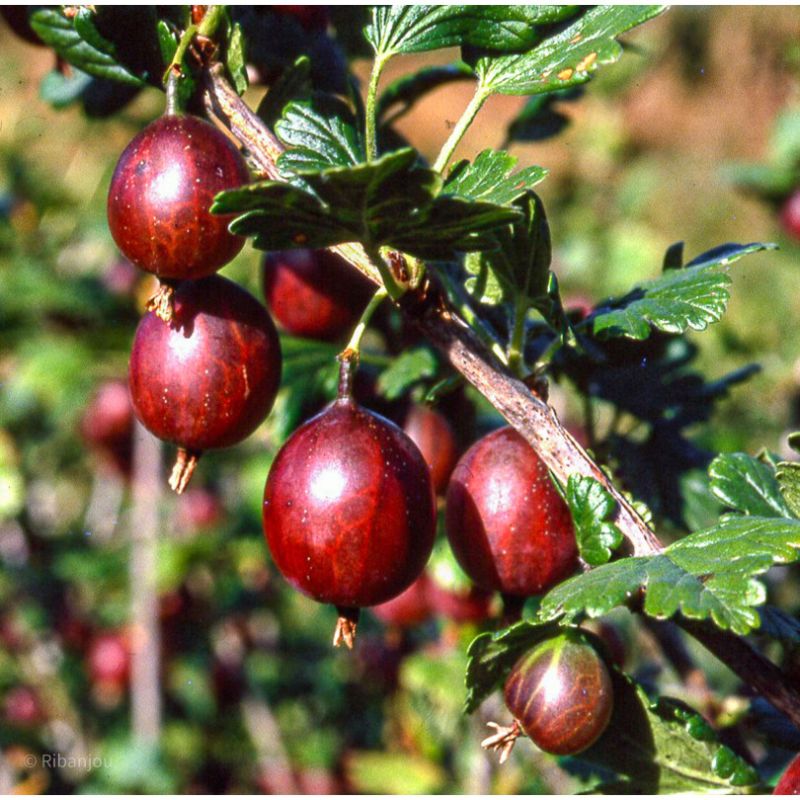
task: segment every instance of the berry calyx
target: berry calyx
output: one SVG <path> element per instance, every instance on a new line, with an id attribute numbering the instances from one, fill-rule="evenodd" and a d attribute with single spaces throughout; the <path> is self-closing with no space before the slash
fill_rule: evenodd
<path id="1" fill-rule="evenodd" d="M 130 142 L 119 159 L 111 181 L 107 206 L 109 228 L 121 252 L 138 267 L 166 279 L 197 279 L 211 274 L 231 260 L 243 247 L 244 239 L 229 232 L 228 225 L 232 217 L 212 214 L 209 209 L 216 193 L 248 183 L 249 177 L 245 161 L 228 138 L 208 122 L 197 117 L 168 114 L 151 123 Z"/>
<path id="2" fill-rule="evenodd" d="M 327 250 L 298 249 L 267 253 L 263 262 L 263 287 L 266 304 L 277 321 L 288 333 L 299 337 L 326 340 L 338 340 L 355 325 L 368 302 L 372 288 L 370 282 L 338 255 Z"/>
<path id="3" fill-rule="evenodd" d="M 459 461 L 451 477 L 446 498 L 446 529 L 453 552 L 462 568 L 474 582 L 485 589 L 499 591 L 510 598 L 522 598 L 542 593 L 571 574 L 577 566 L 577 551 L 569 509 L 551 482 L 546 467 L 527 441 L 512 428 L 506 427 L 490 433 L 472 446 Z"/>
<path id="4" fill-rule="evenodd" d="M 796 755 L 784 772 L 773 790 L 773 794 L 778 795 L 793 795 L 800 794 L 800 755 Z"/>
<path id="5" fill-rule="evenodd" d="M 513 668 L 504 685 L 504 698 L 508 708 L 521 728 L 542 751 L 557 755 L 572 755 L 587 749 L 602 735 L 609 723 L 613 707 L 613 687 L 607 667 L 598 653 L 583 635 L 576 631 L 570 631 L 545 641 L 520 658 Z"/>
<path id="6" fill-rule="evenodd" d="M 440 412 L 428 406 L 414 404 L 406 416 L 403 429 L 418 447 L 430 469 L 432 481 L 437 494 L 444 492 L 447 487 L 448 481 L 457 461 L 457 453 L 455 435 L 446 417 Z"/>
<path id="7" fill-rule="evenodd" d="M 264 533 L 276 565 L 291 585 L 317 601 L 336 605 L 340 615 L 333 643 L 352 647 L 360 607 L 375 606 L 397 596 L 420 575 L 431 552 L 435 531 L 435 502 L 428 468 L 415 445 L 396 425 L 356 404 L 349 394 L 349 383 L 345 378 L 340 387 L 340 397 L 319 414 L 297 429 L 276 455 L 265 486 L 263 512 Z"/>
<path id="8" fill-rule="evenodd" d="M 281 355 L 277 332 L 266 309 L 244 289 L 219 275 L 181 283 L 173 296 L 174 316 L 171 324 L 166 324 L 151 311 L 143 315 L 136 332 L 129 366 L 129 385 L 135 413 L 145 427 L 159 438 L 179 446 L 178 458 L 169 483 L 180 494 L 187 484 L 199 456 L 205 450 L 230 446 L 248 437 L 264 419 L 272 406 L 280 383 Z"/>

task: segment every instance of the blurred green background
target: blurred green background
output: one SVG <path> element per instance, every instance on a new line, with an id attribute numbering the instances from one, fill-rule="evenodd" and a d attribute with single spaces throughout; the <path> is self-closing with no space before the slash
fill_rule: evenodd
<path id="1" fill-rule="evenodd" d="M 21 41 L 0 26 L 0 789 L 17 791 L 499 793 L 568 792 L 584 785 L 524 742 L 502 769 L 478 747 L 488 720 L 504 717 L 497 697 L 472 718 L 462 715 L 465 649 L 479 626 L 436 617 L 410 631 L 398 631 L 365 612 L 355 653 L 333 651 L 329 644 L 335 613 L 289 590 L 270 562 L 260 523 L 261 493 L 272 456 L 288 431 L 283 404 L 244 445 L 204 457 L 186 497 L 160 496 L 157 556 L 158 604 L 162 643 L 160 747 L 132 735 L 128 652 L 138 633 L 131 625 L 130 540 L 135 507 L 126 476 L 80 433 L 97 387 L 124 376 L 135 325 L 153 285 L 120 260 L 105 224 L 105 196 L 116 159 L 133 134 L 162 111 L 163 95 L 147 89 L 117 117 L 88 120 L 76 106 L 58 112 L 39 98 L 40 83 L 53 69 L 54 54 Z M 776 241 L 781 250 L 752 256 L 735 265 L 730 309 L 722 322 L 693 338 L 700 346 L 699 366 L 711 379 L 756 361 L 763 370 L 719 405 L 711 424 L 696 434 L 713 451 L 773 449 L 787 458 L 786 433 L 800 426 L 800 245 L 781 231 L 775 206 L 733 185 L 729 165 L 776 159 L 775 125 L 800 114 L 800 12 L 796 7 L 677 7 L 625 38 L 631 47 L 620 63 L 601 71 L 580 100 L 561 104 L 570 125 L 555 139 L 511 146 L 523 165 L 540 164 L 551 171 L 540 189 L 550 217 L 556 270 L 567 298 L 597 300 L 658 274 L 666 247 L 684 240 L 688 259 L 724 241 Z M 468 84 L 453 84 L 426 97 L 398 126 L 426 155 L 434 154 L 470 98 Z M 464 158 L 504 143 L 508 122 L 519 112 L 523 99 L 494 97 L 458 150 Z M 647 637 L 624 616 L 617 622 L 628 647 L 629 669 L 650 670 Z M 260 296 L 258 253 L 248 246 L 223 272 Z M 580 404 L 567 388 L 554 387 L 553 398 L 563 417 L 580 423 Z M 724 692 L 733 685 L 731 677 L 709 663 L 712 684 Z M 415 61 L 396 58 L 385 80 L 409 70 Z M 255 107 L 264 90 L 254 86 L 245 98 Z M 449 54 L 439 54 L 420 63 L 447 62 Z M 67 761 L 53 764 L 46 757 L 58 753 Z"/>

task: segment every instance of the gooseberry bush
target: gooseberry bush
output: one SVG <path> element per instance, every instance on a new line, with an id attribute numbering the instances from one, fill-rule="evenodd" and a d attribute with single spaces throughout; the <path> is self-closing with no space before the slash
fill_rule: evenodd
<path id="1" fill-rule="evenodd" d="M 337 611 L 334 640 L 378 675 L 377 692 L 390 696 L 402 675 L 420 685 L 417 704 L 458 691 L 452 676 L 465 677 L 464 714 L 443 731 L 484 743 L 483 757 L 543 772 L 554 758 L 575 789 L 621 793 L 754 793 L 772 786 L 800 743 L 800 690 L 791 669 L 800 623 L 768 594 L 765 572 L 797 561 L 800 547 L 800 468 L 770 451 L 710 453 L 694 439 L 723 397 L 754 374 L 753 366 L 708 379 L 696 367 L 695 335 L 722 319 L 731 296 L 730 266 L 747 255 L 776 249 L 771 243 L 713 243 L 687 258 L 681 242 L 666 249 L 659 276 L 575 309 L 559 289 L 558 230 L 551 231 L 543 198 L 547 166 L 521 164 L 508 150 L 514 142 L 557 135 L 566 124 L 559 105 L 579 103 L 597 72 L 616 69 L 626 33 L 665 12 L 662 6 L 427 6 L 355 7 L 29 7 L 29 30 L 59 58 L 41 97 L 59 108 L 79 104 L 90 117 L 118 118 L 141 91 L 165 91 L 164 111 L 122 150 L 108 188 L 108 231 L 125 259 L 153 277 L 139 322 L 130 319 L 129 408 L 112 380 L 82 423 L 86 444 L 137 490 L 131 412 L 148 432 L 175 449 L 170 485 L 187 505 L 175 509 L 195 532 L 218 524 L 220 511 L 202 485 L 203 463 L 236 451 L 268 428 L 273 449 L 268 472 L 242 484 L 259 491 L 258 503 L 266 542 L 245 555 L 278 571 L 246 596 L 248 611 L 273 600 L 277 580 Z M 280 635 L 232 618 L 217 622 L 212 678 L 218 709 L 237 704 L 263 764 L 286 766 L 270 739 L 277 725 L 266 705 L 253 702 L 247 687 L 263 678 L 279 697 L 290 683 L 286 674 L 246 674 L 240 650 L 291 646 L 300 611 Z M 74 619 L 69 636 L 94 641 L 90 666 L 97 702 L 110 708 L 145 674 L 142 662 L 127 663 L 141 630 L 84 631 Z M 396 124 L 431 93 L 467 85 L 473 94 L 430 158 Z M 157 611 L 165 661 L 208 625 L 196 581 L 179 586 Z M 507 147 L 456 158 L 465 135 L 497 95 L 525 98 L 506 135 Z M 457 658 L 408 677 L 418 631 L 440 617 L 454 627 Z M 245 246 L 259 250 L 258 297 L 219 274 Z M 714 693 L 700 644 L 728 668 L 742 687 L 733 704 Z M 629 652 L 633 629 L 647 638 L 654 662 L 678 675 L 671 688 Z M 550 396 L 566 389 L 581 401 L 583 420 L 559 419 Z M 286 723 L 320 734 L 303 705 L 302 681 Z M 303 674 L 322 669 L 325 641 L 301 647 Z M 172 701 L 202 709 L 204 698 L 191 694 L 188 664 Z M 211 544 L 191 554 L 211 582 L 218 556 Z M 370 790 L 370 761 L 363 759 L 347 773 L 353 787 Z M 419 781 L 401 790 L 431 791 L 445 785 L 421 769 Z M 34 727 L 43 714 L 33 693 L 22 724 Z M 196 764 L 182 764 L 198 786 L 217 788 Z M 378 652 L 370 649 L 376 618 L 390 631 Z M 344 701 L 342 714 L 358 729 L 360 704 Z M 140 774 L 127 787 L 173 788 Z M 391 80 L 384 73 L 405 61 L 416 66 Z M 310 790 L 296 772 L 283 790 Z M 331 671 L 324 691 L 343 692 Z M 452 62 L 418 65 L 430 53 Z M 172 753 L 182 733 L 170 727 Z"/>

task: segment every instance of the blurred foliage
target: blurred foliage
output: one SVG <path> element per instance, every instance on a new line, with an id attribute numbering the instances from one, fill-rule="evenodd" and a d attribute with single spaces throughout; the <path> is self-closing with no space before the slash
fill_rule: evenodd
<path id="1" fill-rule="evenodd" d="M 132 335 L 153 284 L 120 261 L 105 224 L 105 193 L 116 158 L 134 133 L 162 109 L 156 88 L 108 86 L 101 76 L 56 71 L 53 52 L 22 42 L 0 27 L 0 540 L 0 788 L 9 774 L 21 789 L 56 792 L 555 793 L 592 789 L 603 777 L 574 763 L 561 766 L 522 741 L 501 770 L 479 748 L 486 721 L 508 716 L 495 695 L 473 716 L 464 716 L 466 649 L 476 633 L 493 627 L 433 619 L 411 631 L 398 631 L 365 612 L 354 655 L 328 647 L 335 614 L 288 589 L 269 560 L 261 531 L 261 492 L 273 454 L 292 429 L 334 395 L 333 347 L 283 338 L 287 376 L 304 391 L 283 390 L 272 416 L 245 444 L 204 457 L 193 481 L 219 502 L 219 514 L 200 524 L 173 497 L 161 497 L 158 579 L 163 655 L 164 724 L 159 748 L 132 742 L 127 687 L 99 682 L 91 667 L 92 644 L 103 631 L 124 637 L 130 616 L 129 560 L 132 504 L 129 482 L 81 438 L 81 422 L 92 393 L 105 380 L 124 377 Z M 552 235 L 553 261 L 568 311 L 656 277 L 666 249 L 680 238 L 693 254 L 721 241 L 779 241 L 782 250 L 753 256 L 734 269 L 728 315 L 705 333 L 606 343 L 603 370 L 576 357 L 556 361 L 551 396 L 560 414 L 675 534 L 712 524 L 720 508 L 704 471 L 716 452 L 769 450 L 796 462 L 786 432 L 800 426 L 800 337 L 791 334 L 800 313 L 800 246 L 781 233 L 770 202 L 775 184 L 797 174 L 797 111 L 787 101 L 798 90 L 800 25 L 787 10 L 686 8 L 676 8 L 629 37 L 632 51 L 585 90 L 534 99 L 495 97 L 462 147 L 471 157 L 488 147 L 508 146 L 523 167 L 537 163 L 551 172 L 541 187 Z M 756 701 L 743 733 L 739 710 L 752 704 L 732 677 L 698 647 L 690 652 L 707 675 L 711 696 L 686 685 L 659 658 L 648 630 L 611 615 L 625 642 L 629 670 L 644 687 L 664 689 L 705 711 L 737 753 L 746 734 L 765 781 L 776 777 L 794 746 L 780 717 Z M 250 52 L 257 79 L 271 82 L 305 53 L 311 60 L 306 76 L 315 90 L 349 93 L 343 53 L 367 56 L 370 48 L 352 32 L 366 25 L 361 8 L 333 8 L 332 21 L 346 35 L 340 49 L 324 31 L 309 32 L 294 18 L 240 7 L 231 14 L 246 35 L 275 45 Z M 367 335 L 363 374 L 373 407 L 401 421 L 409 391 L 417 396 L 449 375 L 435 355 L 387 311 Z M 447 131 L 442 120 L 460 114 L 468 98 L 449 51 L 443 64 L 415 55 L 388 78 L 432 67 L 413 86 L 397 84 L 398 131 L 433 153 Z M 440 401 L 450 411 L 463 448 L 500 419 L 481 398 L 459 389 Z M 799 612 L 797 570 L 785 569 L 768 577 L 769 600 L 790 614 Z M 248 246 L 223 272 L 260 296 L 258 253 Z M 769 92 L 744 55 L 749 48 L 774 65 Z M 796 645 L 771 645 L 773 654 L 800 676 Z M 438 551 L 432 571 L 454 576 L 453 562 Z M 742 185 L 768 187 L 758 195 L 738 192 L 731 176 Z M 44 754 L 69 755 L 70 762 L 49 767 Z M 246 99 L 256 109 L 262 94 L 257 80 Z M 414 88 L 425 82 L 437 88 L 432 101 Z M 748 173 L 728 171 L 732 162 L 755 164 Z"/>

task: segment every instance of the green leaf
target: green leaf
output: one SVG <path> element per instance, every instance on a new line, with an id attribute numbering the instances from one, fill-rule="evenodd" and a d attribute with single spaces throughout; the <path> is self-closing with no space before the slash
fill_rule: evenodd
<path id="1" fill-rule="evenodd" d="M 573 474 L 568 478 L 566 496 L 574 522 L 575 535 L 581 558 L 589 564 L 595 566 L 608 562 L 614 550 L 620 546 L 624 538 L 620 530 L 609 519 L 616 507 L 616 503 L 599 482 L 590 477 Z"/>
<path id="2" fill-rule="evenodd" d="M 781 495 L 774 469 L 764 462 L 743 453 L 719 455 L 709 467 L 709 475 L 711 479 L 711 489 L 715 496 L 727 507 L 743 514 L 767 517 L 787 517 L 792 515 Z"/>
<path id="3" fill-rule="evenodd" d="M 800 520 L 732 516 L 723 519 L 717 526 L 692 534 L 666 548 L 661 554 L 644 557 L 631 557 L 600 566 L 587 573 L 570 578 L 555 588 L 542 601 L 538 618 L 545 622 L 563 616 L 568 621 L 584 613 L 597 618 L 622 605 L 644 588 L 644 613 L 660 619 L 670 618 L 679 612 L 692 619 L 711 619 L 719 627 L 743 636 L 759 626 L 759 617 L 755 607 L 764 603 L 766 594 L 763 584 L 754 578 L 778 563 L 797 561 L 800 544 Z"/>
<path id="4" fill-rule="evenodd" d="M 274 128 L 290 101 L 304 98 L 310 94 L 311 80 L 310 82 L 311 64 L 309 57 L 302 55 L 292 65 L 286 68 L 272 85 L 263 98 L 257 109 L 257 114 L 270 129 Z"/>
<path id="5" fill-rule="evenodd" d="M 699 714 L 680 701 L 670 698 L 660 698 L 653 703 L 641 687 L 629 678 L 614 671 L 612 677 L 614 688 L 614 710 L 606 732 L 587 750 L 563 763 L 567 770 L 579 768 L 584 773 L 596 766 L 603 775 L 613 769 L 619 780 L 593 788 L 592 793 L 639 794 L 716 793 L 734 794 L 752 791 L 759 781 L 756 771 L 719 741 L 715 732 Z"/>
<path id="6" fill-rule="evenodd" d="M 379 58 L 385 59 L 395 54 L 421 52 L 455 46 L 468 45 L 496 50 L 520 50 L 528 47 L 536 41 L 538 36 L 536 25 L 549 24 L 574 13 L 574 6 L 448 6 L 396 5 L 373 8 L 371 23 L 365 31 L 365 36 Z"/>
<path id="7" fill-rule="evenodd" d="M 226 52 L 226 66 L 233 80 L 236 90 L 239 95 L 243 94 L 248 87 L 249 82 L 247 76 L 245 48 L 246 44 L 241 26 L 235 22 L 230 28 L 230 32 Z"/>
<path id="8" fill-rule="evenodd" d="M 488 695 L 495 691 L 502 683 L 518 659 L 532 647 L 542 640 L 552 637 L 562 632 L 558 625 L 550 624 L 536 624 L 525 620 L 501 631 L 482 633 L 473 640 L 468 649 L 468 664 L 466 674 L 467 695 L 464 709 L 466 713 L 473 713 Z"/>
<path id="9" fill-rule="evenodd" d="M 117 60 L 116 49 L 112 43 L 99 34 L 92 20 L 93 12 L 82 6 L 72 21 L 59 10 L 44 8 L 37 11 L 30 16 L 31 25 L 39 37 L 60 56 L 77 68 L 88 74 L 98 77 L 114 80 L 134 86 L 143 86 L 145 82 Z"/>
<path id="10" fill-rule="evenodd" d="M 793 516 L 800 518 L 800 463 L 794 462 L 779 462 L 776 472 L 776 477 L 781 495 L 785 504 L 790 510 Z"/>
<path id="11" fill-rule="evenodd" d="M 473 72 L 466 64 L 457 63 L 443 66 L 423 67 L 416 72 L 401 77 L 394 81 L 381 92 L 377 105 L 376 115 L 379 120 L 384 120 L 391 110 L 391 122 L 395 121 L 407 113 L 422 96 L 435 89 L 454 82 L 473 78 Z"/>
<path id="12" fill-rule="evenodd" d="M 278 165 L 282 172 L 291 174 L 319 171 L 332 167 L 349 167 L 366 161 L 364 148 L 354 115 L 343 101 L 334 96 L 317 93 L 307 100 L 292 101 L 285 107 L 282 118 L 275 124 L 275 132 L 288 149 L 278 160 Z"/>
<path id="13" fill-rule="evenodd" d="M 546 177 L 548 170 L 533 165 L 516 173 L 512 173 L 519 159 L 503 151 L 484 150 L 475 158 L 474 162 L 462 161 L 455 165 L 448 175 L 444 188 L 445 193 L 461 196 L 473 200 L 483 200 L 501 205 L 511 204 Z"/>
<path id="14" fill-rule="evenodd" d="M 689 329 L 700 331 L 705 330 L 708 325 L 721 319 L 730 296 L 727 288 L 731 281 L 725 270 L 731 263 L 748 254 L 777 248 L 774 244 L 753 243 L 745 245 L 730 244 L 721 246 L 704 254 L 680 269 L 670 269 L 654 280 L 639 285 L 623 298 L 610 302 L 611 308 L 600 312 L 590 319 L 594 335 L 621 336 L 637 339 L 647 339 L 652 328 L 671 333 L 683 333 Z"/>
<path id="15" fill-rule="evenodd" d="M 256 183 L 218 195 L 212 208 L 216 214 L 242 213 L 231 225 L 232 232 L 253 237 L 256 248 L 268 250 L 302 247 L 324 247 L 345 242 L 360 241 L 370 248 L 386 245 L 418 257 L 445 260 L 458 254 L 493 246 L 492 231 L 516 219 L 519 212 L 484 202 L 473 202 L 441 194 L 442 179 L 435 171 L 417 166 L 415 150 L 403 149 L 366 164 L 314 173 L 303 173 L 302 178 L 311 191 L 274 181 Z"/>
<path id="16" fill-rule="evenodd" d="M 406 350 L 394 360 L 390 366 L 380 375 L 377 385 L 378 391 L 389 400 L 394 400 L 402 396 L 410 387 L 419 382 L 437 374 L 439 363 L 435 353 L 431 348 L 423 346 Z"/>
<path id="17" fill-rule="evenodd" d="M 514 207 L 520 210 L 522 219 L 494 233 L 499 246 L 481 254 L 467 264 L 467 269 L 478 279 L 468 281 L 467 288 L 474 292 L 479 282 L 483 285 L 482 293 L 486 293 L 486 288 L 494 284 L 501 288 L 503 301 L 516 302 L 517 298 L 525 298 L 532 303 L 536 300 L 547 296 L 550 273 L 551 247 L 549 228 L 542 203 L 534 192 L 528 191 L 514 202 Z M 491 275 L 491 280 L 484 275 L 485 270 Z"/>
<path id="18" fill-rule="evenodd" d="M 599 65 L 613 63 L 622 56 L 622 47 L 616 40 L 619 35 L 661 13 L 663 6 L 598 6 L 591 9 L 559 33 L 549 37 L 528 53 L 498 56 L 485 56 L 477 60 L 476 68 L 482 91 L 487 96 L 493 94 L 530 95 L 560 90 L 588 81 Z"/>

